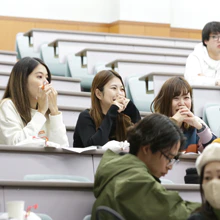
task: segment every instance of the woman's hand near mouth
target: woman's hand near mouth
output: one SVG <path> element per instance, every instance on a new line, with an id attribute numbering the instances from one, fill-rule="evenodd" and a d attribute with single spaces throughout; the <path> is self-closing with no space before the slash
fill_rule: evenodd
<path id="1" fill-rule="evenodd" d="M 188 113 L 189 115 L 190 110 L 185 106 L 180 106 L 180 107 L 177 111 L 172 117 L 176 122 L 177 120 L 177 124 L 181 127 L 182 123 L 183 123 L 185 118 L 187 118 Z"/>
<path id="2" fill-rule="evenodd" d="M 121 112 L 125 110 L 127 106 L 127 104 L 128 104 L 130 100 L 126 98 L 127 97 L 121 95 L 117 95 L 113 102 L 113 104 L 117 105 L 119 108 L 118 112 L 120 113 Z"/>

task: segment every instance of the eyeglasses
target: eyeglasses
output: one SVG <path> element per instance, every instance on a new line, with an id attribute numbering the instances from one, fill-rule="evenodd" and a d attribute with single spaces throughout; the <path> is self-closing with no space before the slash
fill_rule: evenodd
<path id="1" fill-rule="evenodd" d="M 175 163 L 179 161 L 179 155 L 178 155 L 173 158 L 172 159 L 167 156 L 163 151 L 160 151 L 161 153 L 169 162 L 167 165 L 167 166 L 171 166 L 175 164 Z"/>
<path id="2" fill-rule="evenodd" d="M 215 41 L 219 41 L 220 37 L 220 35 L 210 35 L 211 38 Z"/>

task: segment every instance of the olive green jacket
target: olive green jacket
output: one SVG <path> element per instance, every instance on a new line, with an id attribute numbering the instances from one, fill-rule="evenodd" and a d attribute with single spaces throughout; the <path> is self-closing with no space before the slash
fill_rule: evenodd
<path id="1" fill-rule="evenodd" d="M 92 220 L 95 220 L 95 213 L 96 207 L 103 205 L 112 208 L 120 214 L 127 220 L 186 220 L 192 211 L 200 205 L 199 203 L 195 203 L 184 201 L 182 199 L 176 191 L 168 191 L 149 173 L 148 169 L 144 163 L 134 155 L 128 154 L 121 156 L 107 149 L 101 160 L 96 173 L 94 187 L 94 196 L 97 198 L 93 206 L 92 215 Z M 103 217 L 103 219 L 111 219 L 108 217 Z"/>

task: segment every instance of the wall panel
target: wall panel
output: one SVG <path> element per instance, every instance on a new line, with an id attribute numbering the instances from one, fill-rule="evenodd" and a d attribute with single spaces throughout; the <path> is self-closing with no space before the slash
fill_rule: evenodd
<path id="1" fill-rule="evenodd" d="M 170 27 L 170 24 L 163 24 L 143 22 L 118 21 L 110 23 L 97 23 L 81 22 L 67 21 L 57 20 L 41 19 L 27 18 L 0 16 L 0 32 L 1 36 L 0 41 L 0 50 L 4 50 L 15 51 L 15 44 L 16 34 L 20 32 L 26 32 L 33 28 L 53 29 L 60 30 L 73 30 L 95 32 L 102 32 L 111 33 L 128 34 L 137 35 L 167 37 L 182 38 L 201 39 L 201 30 L 186 29 L 178 28 L 174 28 Z"/>

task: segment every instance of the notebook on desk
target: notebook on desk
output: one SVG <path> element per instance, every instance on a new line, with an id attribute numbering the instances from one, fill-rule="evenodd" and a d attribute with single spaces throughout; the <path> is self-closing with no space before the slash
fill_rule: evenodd
<path id="1" fill-rule="evenodd" d="M 80 153 L 84 152 L 98 149 L 98 147 L 96 146 L 89 146 L 91 147 L 79 148 L 74 148 L 76 147 L 72 148 L 66 147 L 62 147 L 63 150 L 66 150 L 78 153 Z"/>

